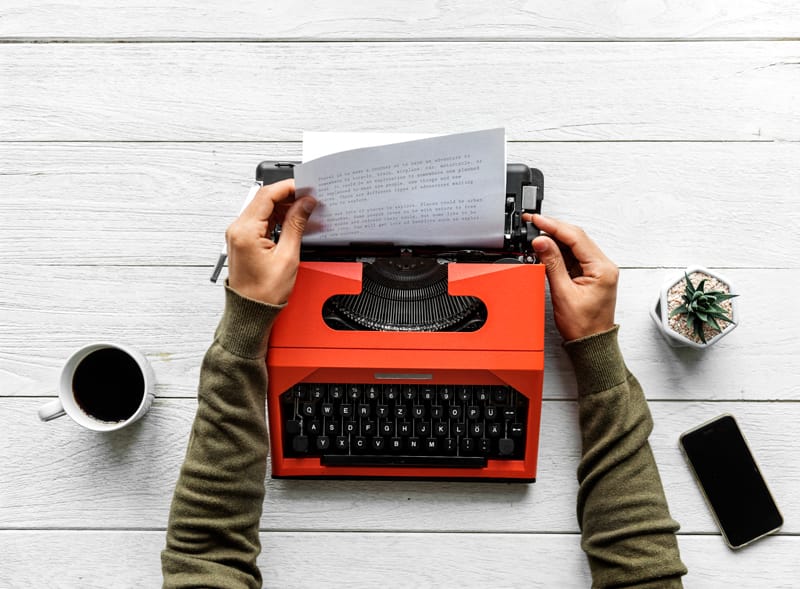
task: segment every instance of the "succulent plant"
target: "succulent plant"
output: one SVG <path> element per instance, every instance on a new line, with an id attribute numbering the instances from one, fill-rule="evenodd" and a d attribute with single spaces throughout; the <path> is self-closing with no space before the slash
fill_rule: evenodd
<path id="1" fill-rule="evenodd" d="M 734 321 L 727 315 L 725 309 L 719 304 L 724 301 L 739 296 L 734 294 L 729 294 L 718 290 L 704 291 L 706 279 L 702 279 L 695 287 L 692 283 L 688 274 L 684 272 L 685 278 L 685 290 L 682 297 L 683 304 L 677 307 L 670 313 L 670 317 L 681 314 L 685 314 L 687 327 L 695 333 L 703 343 L 707 343 L 704 331 L 705 324 L 721 333 L 722 329 L 717 320 L 722 320 L 730 323 Z"/>

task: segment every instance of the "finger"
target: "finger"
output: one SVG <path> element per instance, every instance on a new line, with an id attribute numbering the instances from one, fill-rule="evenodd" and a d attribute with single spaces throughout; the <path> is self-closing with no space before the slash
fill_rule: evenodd
<path id="1" fill-rule="evenodd" d="M 550 218 L 535 214 L 531 217 L 536 226 L 569 248 L 579 263 L 584 264 L 606 260 L 607 258 L 600 249 L 583 230 L 578 227 Z"/>
<path id="2" fill-rule="evenodd" d="M 282 225 L 288 211 L 295 202 L 293 199 L 292 201 L 284 201 L 276 203 L 273 211 L 268 220 L 266 235 L 271 236 L 276 225 Z M 260 223 L 263 227 L 263 222 Z"/>
<path id="3" fill-rule="evenodd" d="M 294 197 L 294 179 L 288 179 L 282 181 L 267 185 L 258 190 L 255 196 L 241 214 L 241 218 L 251 219 L 255 219 L 262 222 L 268 221 L 277 203 L 288 200 Z"/>
<path id="4" fill-rule="evenodd" d="M 316 205 L 317 201 L 312 197 L 303 197 L 295 202 L 287 212 L 282 225 L 280 239 L 277 247 L 281 248 L 281 251 L 288 249 L 294 254 L 299 255 L 301 242 L 308 220 Z"/>
<path id="5" fill-rule="evenodd" d="M 532 245 L 540 260 L 544 265 L 551 287 L 551 291 L 562 292 L 571 285 L 571 279 L 563 257 L 556 244 L 553 240 L 545 236 L 539 236 L 533 240 Z"/>

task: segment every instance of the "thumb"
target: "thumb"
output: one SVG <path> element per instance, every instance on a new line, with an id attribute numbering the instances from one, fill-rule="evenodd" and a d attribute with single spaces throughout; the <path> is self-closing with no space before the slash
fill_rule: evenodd
<path id="1" fill-rule="evenodd" d="M 294 202 L 284 216 L 278 247 L 288 248 L 291 249 L 299 255 L 301 240 L 310 216 L 318 202 L 312 197 L 304 197 Z"/>
<path id="2" fill-rule="evenodd" d="M 551 292 L 555 290 L 560 293 L 571 285 L 571 279 L 568 272 L 562 255 L 559 249 L 551 238 L 543 236 L 539 236 L 533 240 L 532 244 L 534 250 L 545 267 L 547 275 L 551 288 Z"/>

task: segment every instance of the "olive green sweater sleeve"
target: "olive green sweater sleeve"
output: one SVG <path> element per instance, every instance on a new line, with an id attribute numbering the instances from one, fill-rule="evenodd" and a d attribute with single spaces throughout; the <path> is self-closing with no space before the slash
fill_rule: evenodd
<path id="1" fill-rule="evenodd" d="M 225 310 L 211 346 L 205 356 L 201 369 L 197 409 L 185 458 L 174 493 L 167 530 L 166 548 L 162 553 L 162 569 L 165 587 L 217 587 L 222 588 L 261 587 L 262 582 L 256 559 L 260 551 L 259 526 L 264 495 L 267 455 L 267 430 L 265 408 L 267 380 L 265 358 L 269 329 L 280 308 L 245 299 L 226 287 Z"/>
<path id="2" fill-rule="evenodd" d="M 579 489 L 577 507 L 579 524 L 582 532 L 582 547 L 588 556 L 594 588 L 615 587 L 669 588 L 682 586 L 680 578 L 687 571 L 680 559 L 675 533 L 679 526 L 670 516 L 661 481 L 648 440 L 653 423 L 641 386 L 625 365 L 617 341 L 618 327 L 607 332 L 567 343 L 565 347 L 574 365 L 578 386 L 579 417 L 582 442 L 582 456 L 578 470 Z"/>

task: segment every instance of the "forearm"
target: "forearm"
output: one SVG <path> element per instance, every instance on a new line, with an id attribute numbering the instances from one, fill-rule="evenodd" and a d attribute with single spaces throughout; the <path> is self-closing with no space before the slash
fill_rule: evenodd
<path id="1" fill-rule="evenodd" d="M 582 457 L 579 467 L 578 517 L 582 532 L 582 546 L 588 556 L 595 586 L 681 587 L 680 576 L 687 571 L 680 560 L 675 533 L 679 526 L 670 516 L 662 485 L 648 440 L 652 427 L 652 419 L 642 390 L 637 380 L 626 368 L 617 343 L 617 328 L 608 332 L 564 345 L 575 366 L 579 392 L 579 415 L 582 438 Z"/>
<path id="2" fill-rule="evenodd" d="M 193 425 L 186 456 L 174 494 L 167 532 L 167 548 L 161 555 L 165 587 L 203 586 L 216 587 L 261 587 L 261 578 L 255 561 L 260 551 L 259 525 L 263 501 L 266 470 L 267 436 L 265 401 L 267 379 L 264 358 L 269 327 L 279 309 L 242 298 L 226 289 L 226 308 L 214 341 L 205 356 L 201 370 L 197 412 Z"/>

